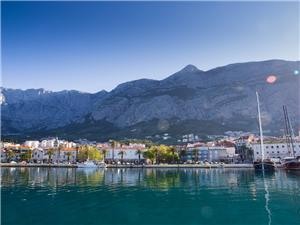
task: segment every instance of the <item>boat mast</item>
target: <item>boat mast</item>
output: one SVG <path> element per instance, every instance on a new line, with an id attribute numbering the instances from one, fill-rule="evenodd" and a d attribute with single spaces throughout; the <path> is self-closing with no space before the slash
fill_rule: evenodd
<path id="1" fill-rule="evenodd" d="M 283 107 L 285 123 L 286 130 L 286 134 L 287 146 L 288 150 L 292 152 L 292 157 L 295 157 L 294 147 L 294 143 L 293 138 L 294 140 L 294 134 L 291 124 L 288 114 L 287 109 L 288 108 L 284 105 Z"/>
<path id="2" fill-rule="evenodd" d="M 263 170 L 264 168 L 264 163 L 263 165 L 264 155 L 264 150 L 263 135 L 262 126 L 261 117 L 260 106 L 259 95 L 257 91 L 256 90 L 257 105 L 258 115 L 259 125 L 260 139 L 260 143 L 262 162 Z"/>

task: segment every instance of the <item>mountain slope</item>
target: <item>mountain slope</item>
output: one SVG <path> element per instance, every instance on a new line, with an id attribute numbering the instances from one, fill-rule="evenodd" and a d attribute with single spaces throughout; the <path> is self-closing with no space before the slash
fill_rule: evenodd
<path id="1" fill-rule="evenodd" d="M 180 71 L 160 81 L 144 79 L 123 83 L 110 92 L 101 92 L 94 94 L 83 93 L 75 91 L 47 92 L 42 89 L 29 90 L 23 91 L 19 90 L 3 89 L 2 93 L 5 99 L 2 105 L 2 134 L 14 133 L 27 134 L 34 132 L 45 135 L 62 132 L 69 137 L 86 136 L 102 140 L 104 136 L 108 138 L 112 136 L 120 137 L 124 136 L 133 137 L 150 135 L 163 132 L 173 133 L 177 135 L 188 131 L 194 132 L 219 134 L 229 129 L 253 131 L 257 129 L 256 118 L 256 107 L 255 90 L 260 91 L 264 128 L 274 133 L 278 133 L 283 126 L 282 105 L 287 105 L 291 119 L 295 126 L 299 126 L 300 113 L 299 106 L 299 76 L 293 74 L 295 70 L 299 70 L 300 62 L 277 60 L 241 63 L 220 67 L 207 71 L 201 71 L 192 65 L 188 65 Z M 274 84 L 267 83 L 266 78 L 270 75 L 274 75 L 278 78 Z M 161 129 L 160 125 L 161 121 L 168 124 L 167 129 Z M 191 124 L 181 131 L 178 127 L 184 127 L 184 124 Z"/>

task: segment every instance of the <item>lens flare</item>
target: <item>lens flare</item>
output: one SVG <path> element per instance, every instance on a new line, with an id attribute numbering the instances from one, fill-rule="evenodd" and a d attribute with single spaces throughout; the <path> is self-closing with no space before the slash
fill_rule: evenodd
<path id="1" fill-rule="evenodd" d="M 298 70 L 294 70 L 294 75 L 299 75 L 299 71 Z"/>
<path id="2" fill-rule="evenodd" d="M 266 80 L 268 82 L 266 83 L 272 84 L 276 82 L 277 78 L 275 75 L 269 75 Z"/>

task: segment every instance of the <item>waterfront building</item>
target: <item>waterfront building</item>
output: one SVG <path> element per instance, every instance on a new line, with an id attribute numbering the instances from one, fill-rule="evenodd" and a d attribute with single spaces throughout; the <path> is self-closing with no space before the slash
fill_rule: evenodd
<path id="1" fill-rule="evenodd" d="M 38 148 L 40 144 L 40 142 L 35 140 L 28 140 L 24 142 L 24 145 L 29 147 L 32 148 Z"/>
<path id="2" fill-rule="evenodd" d="M 1 148 L 1 161 L 3 161 L 3 162 L 8 160 L 9 161 L 18 161 L 22 159 L 22 155 L 23 156 L 29 152 L 27 151 L 31 151 L 31 150 L 28 146 L 20 145 L 19 144 L 15 145 L 12 144 L 7 147 Z"/>
<path id="3" fill-rule="evenodd" d="M 35 148 L 34 150 L 33 148 L 32 155 L 32 160 L 35 162 L 42 162 L 46 160 L 48 160 L 48 156 L 46 150 L 39 148 Z"/>
<path id="4" fill-rule="evenodd" d="M 53 162 L 66 162 L 75 163 L 77 158 L 77 149 L 75 148 L 62 148 L 60 149 L 56 149 L 51 157 Z"/>
<path id="5" fill-rule="evenodd" d="M 49 161 L 49 157 L 51 157 L 50 162 L 51 161 L 52 162 L 62 163 L 66 162 L 75 163 L 77 158 L 77 149 L 75 148 L 66 148 L 56 149 L 52 148 L 48 149 L 37 148 L 33 150 L 32 155 L 32 160 L 35 162 L 45 162 L 45 163 Z M 51 155 L 49 154 L 50 150 L 52 152 Z"/>
<path id="6" fill-rule="evenodd" d="M 187 154 L 185 160 L 193 160 L 205 162 L 214 162 L 225 161 L 230 157 L 231 157 L 229 153 L 227 151 L 226 147 L 220 146 L 198 146 L 200 147 L 195 146 L 193 147 L 188 147 L 187 152 Z"/>
<path id="7" fill-rule="evenodd" d="M 106 154 L 105 155 L 105 160 L 108 161 L 120 161 L 123 159 L 124 162 L 136 162 L 140 159 L 142 161 L 144 161 L 143 152 L 146 151 L 146 148 L 144 144 L 130 144 L 128 145 L 118 145 L 114 148 L 113 148 L 110 146 L 107 150 Z"/>
<path id="8" fill-rule="evenodd" d="M 286 157 L 291 156 L 292 152 L 291 153 L 292 149 L 290 145 L 284 142 L 268 142 L 264 143 L 264 157 L 267 159 L 275 158 L 280 159 L 282 159 Z M 253 154 L 254 160 L 258 160 L 261 159 L 261 152 L 260 143 L 254 143 L 250 145 L 253 150 Z M 296 157 L 300 157 L 300 142 L 295 142 L 294 145 L 294 153 Z"/>
<path id="9" fill-rule="evenodd" d="M 57 139 L 53 138 L 49 139 L 45 139 L 40 142 L 40 147 L 44 149 L 53 148 L 57 147 L 58 143 Z"/>

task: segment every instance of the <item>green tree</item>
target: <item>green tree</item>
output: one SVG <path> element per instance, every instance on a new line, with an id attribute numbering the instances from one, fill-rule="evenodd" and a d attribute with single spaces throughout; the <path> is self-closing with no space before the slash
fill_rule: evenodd
<path id="1" fill-rule="evenodd" d="M 89 159 L 97 161 L 99 161 L 103 159 L 103 155 L 99 149 L 93 146 L 88 146 L 88 155 Z"/>
<path id="2" fill-rule="evenodd" d="M 78 157 L 78 159 L 79 161 L 94 160 L 98 161 L 102 159 L 102 155 L 101 153 L 96 147 L 92 146 L 81 146 L 79 150 Z"/>
<path id="3" fill-rule="evenodd" d="M 151 151 L 148 149 L 147 151 L 143 152 L 143 157 L 146 159 L 150 160 L 152 164 L 153 164 L 155 157 L 153 151 Z"/>
<path id="4" fill-rule="evenodd" d="M 89 156 L 88 154 L 88 150 L 86 146 L 80 146 L 78 150 L 78 157 L 77 155 L 78 161 L 83 162 L 81 161 L 85 161 L 87 160 Z"/>
<path id="5" fill-rule="evenodd" d="M 10 150 L 7 150 L 7 154 L 6 152 L 8 161 L 12 161 L 12 158 L 13 160 L 16 156 L 16 154 L 12 149 L 8 149 Z"/>
<path id="6" fill-rule="evenodd" d="M 20 157 L 22 161 L 28 161 L 26 162 L 30 161 L 31 157 L 32 159 L 32 150 L 30 149 L 29 148 L 26 152 L 26 153 L 21 154 Z"/>

